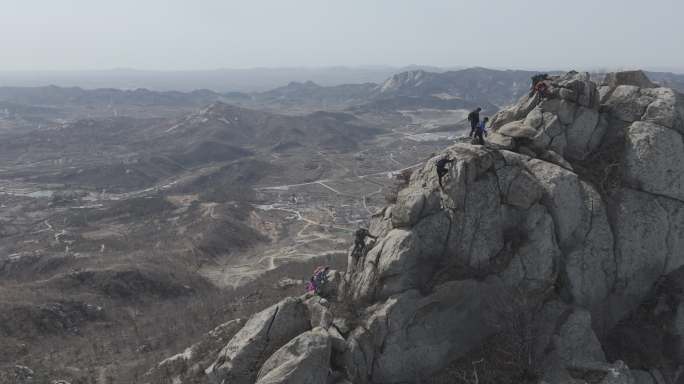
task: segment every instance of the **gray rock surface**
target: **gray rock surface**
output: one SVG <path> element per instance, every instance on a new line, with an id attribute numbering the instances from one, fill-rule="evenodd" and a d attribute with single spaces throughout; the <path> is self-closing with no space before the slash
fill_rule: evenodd
<path id="1" fill-rule="evenodd" d="M 643 71 L 637 70 L 635 71 L 625 71 L 609 73 L 604 78 L 602 85 L 614 88 L 621 85 L 629 85 L 644 88 L 655 88 L 656 86 L 646 75 Z"/>
<path id="2" fill-rule="evenodd" d="M 635 384 L 657 384 L 654 379 L 652 375 L 648 372 L 639 370 L 631 370 L 631 376 L 633 377 L 634 383 Z"/>
<path id="3" fill-rule="evenodd" d="M 325 383 L 329 373 L 332 344 L 331 338 L 327 331 L 321 328 L 315 328 L 296 337 L 279 349 L 265 361 L 258 374 L 256 384 L 320 384 Z"/>
<path id="4" fill-rule="evenodd" d="M 592 329 L 591 316 L 586 310 L 575 309 L 561 314 L 560 320 L 564 320 L 553 334 L 549 345 L 545 348 L 546 354 L 542 365 L 544 369 L 543 380 L 550 384 L 559 384 L 579 378 L 575 371 L 580 367 L 594 366 L 605 367 L 605 356 L 598 339 Z"/>
<path id="5" fill-rule="evenodd" d="M 655 194 L 670 197 L 684 202 L 684 169 L 681 165 L 684 160 L 684 143 L 680 134 L 673 130 L 648 122 L 635 122 L 628 128 L 625 155 L 625 178 L 634 188 Z"/>
<path id="6" fill-rule="evenodd" d="M 434 293 L 424 297 L 417 291 L 412 290 L 390 298 L 385 302 L 371 309 L 371 314 L 363 326 L 356 329 L 349 338 L 346 358 L 349 376 L 355 383 L 378 382 L 409 382 L 438 370 L 451 360 L 463 354 L 478 344 L 495 329 L 486 317 L 486 308 L 502 290 L 502 284 L 495 280 L 480 282 L 467 280 L 447 283 L 436 288 Z"/>
<path id="7" fill-rule="evenodd" d="M 293 298 L 255 315 L 226 345 L 208 371 L 214 382 L 251 383 L 258 378 L 260 383 L 317 382 L 331 369 L 330 382 L 377 383 L 408 383 L 440 372 L 456 359 L 466 358 L 501 328 L 500 313 L 520 299 L 542 325 L 535 333 L 535 350 L 530 353 L 547 383 L 632 383 L 647 380 L 620 361 L 606 336 L 639 307 L 665 275 L 684 265 L 684 129 L 684 102 L 678 93 L 652 85 L 639 71 L 608 75 L 600 88 L 584 73 L 572 72 L 549 78 L 550 95 L 542 101 L 538 95 L 525 96 L 492 118 L 491 146 L 452 145 L 414 171 L 407 187 L 399 192 L 396 203 L 371 217 L 371 232 L 380 236 L 371 250 L 358 260 L 350 259 L 338 302 L 328 306 Z M 454 160 L 440 188 L 435 170 L 435 161 L 446 155 Z M 666 308 L 673 314 L 667 328 L 684 334 L 684 321 L 675 316 L 677 305 L 670 303 Z M 521 310 L 507 314 L 513 319 Z"/>
<path id="8" fill-rule="evenodd" d="M 276 350 L 296 336 L 310 329 L 310 320 L 306 305 L 298 298 L 287 298 L 282 301 L 252 316 L 220 352 L 216 360 L 206 371 L 210 379 L 214 383 L 228 382 L 237 384 L 244 383 L 253 383 L 258 369 L 265 360 Z"/>

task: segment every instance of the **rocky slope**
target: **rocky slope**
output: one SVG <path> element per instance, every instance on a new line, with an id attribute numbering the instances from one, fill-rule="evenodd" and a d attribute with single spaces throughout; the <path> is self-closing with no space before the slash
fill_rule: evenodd
<path id="1" fill-rule="evenodd" d="M 229 324 L 230 335 L 222 334 L 223 343 L 215 343 L 202 354 L 185 353 L 174 369 L 164 362 L 149 372 L 149 382 L 275 383 L 412 383 L 416 382 L 677 383 L 684 365 L 681 278 L 684 262 L 681 244 L 684 240 L 684 98 L 673 90 L 655 87 L 642 72 L 625 72 L 608 75 L 601 86 L 591 81 L 588 74 L 572 72 L 553 78 L 549 97 L 526 96 L 494 117 L 488 146 L 457 144 L 446 149 L 414 173 L 407 188 L 400 191 L 396 202 L 371 218 L 371 232 L 380 236 L 371 250 L 357 261 L 350 256 L 346 273 L 334 273 L 327 301 L 316 297 L 289 298 L 253 316 L 242 325 Z M 447 155 L 455 159 L 441 189 L 434 169 L 434 159 Z"/>

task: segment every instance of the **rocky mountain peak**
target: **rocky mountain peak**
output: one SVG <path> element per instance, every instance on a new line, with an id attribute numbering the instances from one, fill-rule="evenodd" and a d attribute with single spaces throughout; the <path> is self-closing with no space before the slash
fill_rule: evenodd
<path id="1" fill-rule="evenodd" d="M 642 88 L 654 88 L 658 86 L 651 81 L 643 71 L 639 70 L 632 71 L 613 72 L 606 75 L 601 85 L 613 88 L 622 85 L 627 85 L 636 86 Z"/>
<path id="2" fill-rule="evenodd" d="M 380 86 L 380 93 L 386 93 L 395 92 L 403 89 L 420 86 L 425 78 L 430 74 L 423 70 L 412 70 L 393 75 Z"/>
<path id="3" fill-rule="evenodd" d="M 683 350 L 684 325 L 676 321 L 684 309 L 683 297 L 670 294 L 661 307 L 649 306 L 684 270 L 684 163 L 684 103 L 681 95 L 669 89 L 656 87 L 639 72 L 609 74 L 601 86 L 592 81 L 587 73 L 570 72 L 549 78 L 547 94 L 531 93 L 494 116 L 488 145 L 455 144 L 440 152 L 414 172 L 407 187 L 399 192 L 396 201 L 371 218 L 370 232 L 379 237 L 368 252 L 358 257 L 350 253 L 345 273 L 332 272 L 326 300 L 315 297 L 290 298 L 251 317 L 201 373 L 215 383 L 409 383 L 427 377 L 460 377 L 459 362 L 465 362 L 469 375 L 475 361 L 487 362 L 488 374 L 497 371 L 509 382 L 590 383 L 633 383 L 636 378 L 650 377 L 648 370 L 675 383 L 684 363 Z M 453 160 L 440 187 L 434 163 L 445 156 Z M 389 86 L 420 81 L 420 71 L 390 80 Z M 642 330 L 653 326 L 655 342 L 647 344 L 636 342 Z M 500 349 L 507 356 L 497 361 Z M 639 319 L 632 328 L 628 319 Z"/>

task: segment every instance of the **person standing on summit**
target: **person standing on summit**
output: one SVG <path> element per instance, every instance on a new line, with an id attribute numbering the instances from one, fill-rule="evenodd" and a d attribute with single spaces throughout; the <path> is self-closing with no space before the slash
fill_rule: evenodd
<path id="1" fill-rule="evenodd" d="M 470 123 L 471 127 L 471 131 L 470 132 L 469 137 L 473 137 L 476 131 L 478 125 L 480 121 L 479 114 L 482 109 L 479 107 L 473 111 L 469 113 L 467 118 Z"/>

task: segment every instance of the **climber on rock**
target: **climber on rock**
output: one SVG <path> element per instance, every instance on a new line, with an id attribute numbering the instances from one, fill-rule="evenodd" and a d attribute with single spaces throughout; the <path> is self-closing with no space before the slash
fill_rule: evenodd
<path id="1" fill-rule="evenodd" d="M 487 135 L 486 125 L 489 120 L 486 116 L 478 125 L 476 131 L 474 140 L 473 144 L 480 145 L 485 145 L 485 141 L 484 139 Z"/>
<path id="2" fill-rule="evenodd" d="M 540 81 L 535 85 L 534 90 L 535 93 L 539 94 L 540 100 L 540 101 L 546 97 L 547 97 L 548 93 L 548 91 L 547 93 L 549 87 L 546 81 Z"/>
<path id="3" fill-rule="evenodd" d="M 443 189 L 442 180 L 443 176 L 444 176 L 448 173 L 448 169 L 446 167 L 447 164 L 453 163 L 454 159 L 449 159 L 448 155 L 438 160 L 435 164 L 438 177 L 439 184 Z"/>
<path id="4" fill-rule="evenodd" d="M 468 114 L 467 118 L 470 123 L 471 129 L 469 136 L 469 137 L 473 137 L 474 134 L 478 123 L 480 122 L 479 115 L 480 111 L 483 110 L 479 107 L 472 111 Z"/>
<path id="5" fill-rule="evenodd" d="M 306 286 L 307 293 L 316 294 L 320 295 L 321 289 L 328 281 L 328 273 L 331 267 L 327 266 L 318 266 L 314 271 L 309 281 Z"/>
<path id="6" fill-rule="evenodd" d="M 306 292 L 310 294 L 315 294 L 316 290 L 316 287 L 314 277 L 312 276 L 306 285 Z"/>
<path id="7" fill-rule="evenodd" d="M 532 82 L 530 90 L 529 97 L 532 97 L 537 91 L 537 87 L 539 83 L 542 83 L 549 79 L 549 75 L 547 74 L 537 74 L 531 78 Z"/>
<path id="8" fill-rule="evenodd" d="M 363 255 L 367 251 L 366 240 L 369 237 L 375 240 L 377 239 L 377 236 L 371 235 L 367 228 L 360 228 L 354 233 L 355 239 L 355 243 L 352 252 L 353 257 L 358 260 L 362 254 Z"/>

